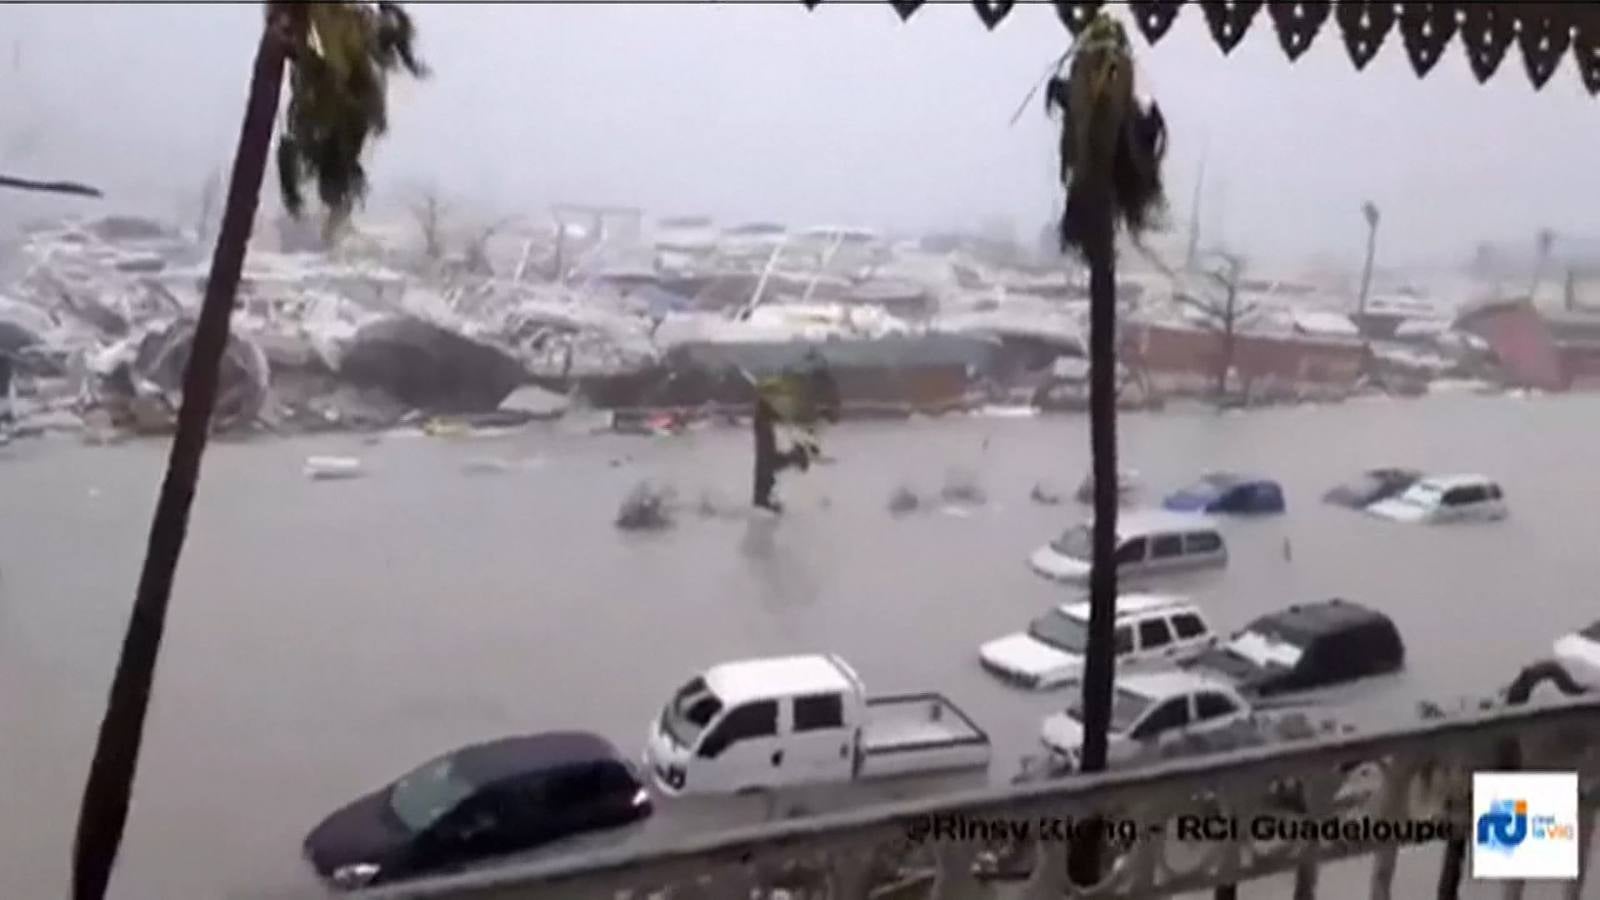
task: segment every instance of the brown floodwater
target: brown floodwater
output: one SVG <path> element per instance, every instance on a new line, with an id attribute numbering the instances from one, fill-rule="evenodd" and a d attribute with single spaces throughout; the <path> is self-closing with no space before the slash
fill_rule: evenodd
<path id="1" fill-rule="evenodd" d="M 593 728 L 634 754 L 667 692 L 704 665 L 729 658 L 807 651 L 841 652 L 875 691 L 943 690 L 989 730 L 997 743 L 992 778 L 1005 779 L 1037 744 L 1037 722 L 1067 699 L 1008 689 L 978 668 L 975 649 L 1068 595 L 1028 572 L 1025 556 L 1082 511 L 1028 500 L 1037 480 L 1072 489 L 1088 465 L 1085 420 L 969 417 L 836 427 L 825 440 L 835 462 L 780 485 L 790 510 L 779 523 L 686 515 L 665 534 L 623 535 L 611 525 L 620 500 L 642 477 L 672 482 L 686 502 L 743 503 L 749 490 L 748 435 L 715 429 L 662 439 L 573 435 L 552 426 L 484 439 L 322 437 L 215 443 L 209 455 L 168 625 L 133 808 L 112 896 L 137 900 L 288 897 L 312 891 L 298 851 L 303 834 L 330 810 L 447 748 L 515 731 Z M 1409 670 L 1351 714 L 1365 720 L 1411 718 L 1417 700 L 1493 691 L 1562 633 L 1599 616 L 1600 557 L 1594 553 L 1600 397 L 1516 398 L 1462 396 L 1229 414 L 1129 415 L 1122 420 L 1123 459 L 1155 493 L 1213 468 L 1257 472 L 1284 482 L 1288 516 L 1225 524 L 1232 557 L 1226 573 L 1171 583 L 1196 595 L 1222 630 L 1289 602 L 1339 595 L 1387 610 L 1408 640 Z M 74 815 L 133 589 L 166 448 L 156 441 L 96 449 L 68 441 L 22 441 L 0 450 L 0 834 L 0 898 L 65 897 Z M 1397 526 L 1319 503 L 1323 489 L 1380 464 L 1490 474 L 1503 484 L 1513 512 L 1504 523 L 1438 528 Z M 932 511 L 894 518 L 885 506 L 898 484 L 933 495 L 955 469 L 974 472 L 989 501 L 961 516 Z M 311 482 L 300 469 L 311 454 L 360 455 L 370 473 L 359 481 Z M 1437 851 L 1405 853 L 1396 896 L 1431 894 Z M 1364 895 L 1364 870 L 1338 865 L 1323 876 L 1327 896 Z M 1266 898 L 1287 892 L 1279 880 L 1242 893 Z M 507 462 L 500 472 L 465 472 L 485 457 Z"/>

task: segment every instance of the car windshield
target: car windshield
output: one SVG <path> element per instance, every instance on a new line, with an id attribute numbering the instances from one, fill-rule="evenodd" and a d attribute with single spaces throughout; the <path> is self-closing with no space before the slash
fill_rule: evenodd
<path id="1" fill-rule="evenodd" d="M 1581 636 L 1591 641 L 1600 642 L 1600 620 L 1597 620 L 1579 632 Z"/>
<path id="2" fill-rule="evenodd" d="M 1368 496 L 1381 492 L 1386 487 L 1386 481 L 1380 474 L 1368 473 L 1342 486 L 1341 492 L 1357 497 Z"/>
<path id="3" fill-rule="evenodd" d="M 1087 646 L 1087 625 L 1084 620 L 1065 614 L 1059 609 L 1054 609 L 1034 619 L 1030 624 L 1027 632 L 1032 638 L 1061 651 L 1082 656 Z"/>
<path id="4" fill-rule="evenodd" d="M 460 773 L 454 757 L 447 757 L 429 763 L 400 779 L 391 790 L 389 798 L 390 806 L 397 818 L 412 832 L 417 833 L 425 830 L 454 809 L 476 790 L 476 785 Z"/>
<path id="5" fill-rule="evenodd" d="M 1118 686 L 1114 691 L 1109 730 L 1113 733 L 1126 733 L 1137 723 L 1152 703 L 1151 698 Z M 1081 723 L 1083 719 L 1082 705 L 1076 702 L 1068 710 L 1068 715 Z"/>
<path id="6" fill-rule="evenodd" d="M 1284 635 L 1271 632 L 1270 630 L 1253 628 L 1237 635 L 1229 643 L 1228 650 L 1260 667 L 1279 667 L 1293 669 L 1303 655 L 1304 649 Z"/>
<path id="7" fill-rule="evenodd" d="M 1086 524 L 1070 527 L 1051 543 L 1051 548 L 1060 555 L 1079 560 L 1090 560 L 1092 553 L 1092 543 L 1091 528 Z"/>
<path id="8" fill-rule="evenodd" d="M 679 690 L 663 712 L 661 721 L 664 729 L 681 747 L 692 748 L 703 731 L 721 710 L 723 705 L 702 678 L 696 677 Z"/>
<path id="9" fill-rule="evenodd" d="M 1209 474 L 1184 489 L 1181 493 L 1187 495 L 1198 497 L 1216 497 L 1238 484 L 1238 480 L 1232 476 L 1221 474 Z"/>
<path id="10" fill-rule="evenodd" d="M 1438 486 L 1427 483 L 1420 483 L 1413 486 L 1400 495 L 1401 502 L 1420 507 L 1431 508 L 1439 505 L 1442 498 L 1443 492 Z"/>

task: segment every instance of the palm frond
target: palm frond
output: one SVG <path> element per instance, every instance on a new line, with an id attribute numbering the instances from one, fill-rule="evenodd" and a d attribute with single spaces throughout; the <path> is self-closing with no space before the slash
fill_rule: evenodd
<path id="1" fill-rule="evenodd" d="M 1102 12 L 1084 30 L 1072 48 L 1067 73 L 1051 79 L 1046 96 L 1047 110 L 1061 113 L 1060 176 L 1068 197 L 1060 226 L 1062 249 L 1083 249 L 1093 219 L 1086 200 L 1091 193 L 1108 199 L 1115 219 L 1135 236 L 1153 226 L 1165 203 L 1160 167 L 1166 148 L 1166 127 L 1158 107 L 1152 101 L 1146 109 L 1135 98 L 1134 64 L 1126 31 L 1118 21 Z"/>
<path id="2" fill-rule="evenodd" d="M 278 170 L 285 209 L 298 216 L 304 205 L 305 185 L 314 184 L 318 198 L 328 210 L 328 229 L 337 229 L 366 197 L 368 183 L 362 157 L 371 140 L 384 134 L 388 126 L 387 81 L 391 72 L 402 71 L 423 78 L 428 72 L 414 51 L 416 32 L 409 15 L 396 3 L 345 2 L 306 3 L 292 7 L 296 23 L 289 100 L 279 141 Z"/>

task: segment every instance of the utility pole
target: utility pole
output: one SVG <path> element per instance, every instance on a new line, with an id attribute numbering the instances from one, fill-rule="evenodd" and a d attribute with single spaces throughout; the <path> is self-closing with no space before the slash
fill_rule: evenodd
<path id="1" fill-rule="evenodd" d="M 1192 272 L 1197 264 L 1201 221 L 1201 209 L 1208 151 L 1202 151 L 1191 207 L 1189 230 L 1189 238 L 1185 266 L 1185 271 Z"/>

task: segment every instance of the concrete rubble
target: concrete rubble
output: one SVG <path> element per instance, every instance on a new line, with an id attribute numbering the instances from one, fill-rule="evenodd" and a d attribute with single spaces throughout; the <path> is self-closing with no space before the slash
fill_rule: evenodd
<path id="1" fill-rule="evenodd" d="M 400 225 L 361 225 L 331 250 L 284 252 L 253 245 L 243 274 L 216 414 L 219 431 L 381 430 L 409 424 L 436 436 L 569 416 L 594 428 L 660 435 L 681 433 L 697 422 L 738 420 L 750 410 L 751 380 L 819 355 L 836 374 L 846 418 L 996 410 L 1082 412 L 1087 408 L 1087 279 L 1073 263 L 1003 241 L 956 234 L 903 240 L 856 228 L 793 229 L 767 222 L 720 226 L 700 215 L 659 219 L 651 231 L 638 211 L 564 206 L 564 224 L 509 231 L 467 253 L 422 260 Z M 93 441 L 172 430 L 211 249 L 192 234 L 149 218 L 113 215 L 33 226 L 0 245 L 0 348 L 14 397 L 12 431 L 80 428 Z M 1158 411 L 1169 397 L 1218 398 L 1232 406 L 1335 401 L 1359 392 L 1421 394 L 1432 384 L 1499 381 L 1489 342 L 1436 316 L 1385 322 L 1377 337 L 1358 328 L 1340 291 L 1278 280 L 1243 284 L 1252 315 L 1236 324 L 1233 367 L 1219 380 L 1216 325 L 1206 319 L 1205 279 L 1141 270 L 1131 253 L 1119 285 L 1121 409 Z"/>

